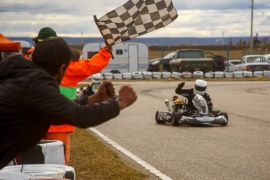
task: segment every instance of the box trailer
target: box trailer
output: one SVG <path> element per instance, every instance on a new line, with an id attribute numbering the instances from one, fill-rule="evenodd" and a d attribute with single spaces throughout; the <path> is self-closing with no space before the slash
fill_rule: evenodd
<path id="1" fill-rule="evenodd" d="M 148 46 L 144 44 L 140 43 L 118 43 L 120 44 L 113 45 L 112 50 L 113 58 L 110 59 L 109 63 L 102 71 L 102 73 L 109 73 L 107 72 L 120 73 L 130 72 L 141 71 L 146 71 L 148 67 L 148 59 L 149 61 L 148 54 Z M 106 44 L 104 43 L 89 43 L 84 45 L 82 52 L 82 58 L 85 59 L 91 59 L 92 56 L 99 52 L 100 48 Z"/>

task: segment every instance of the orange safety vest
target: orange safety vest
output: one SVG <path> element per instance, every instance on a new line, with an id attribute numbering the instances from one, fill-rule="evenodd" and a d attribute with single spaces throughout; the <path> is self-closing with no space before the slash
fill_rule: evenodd
<path id="1" fill-rule="evenodd" d="M 79 60 L 75 61 L 70 61 L 70 64 L 66 70 L 65 74 L 62 80 L 60 87 L 60 92 L 67 97 L 72 100 L 75 99 L 76 95 L 77 84 L 81 81 L 84 80 L 91 75 L 97 73 L 101 71 L 106 67 L 109 62 L 109 60 L 111 57 L 111 53 L 107 51 L 104 47 L 102 47 L 99 52 L 90 59 Z M 62 124 L 64 125 L 51 125 L 48 131 L 49 132 L 67 132 L 69 133 L 74 132 L 75 129 L 74 126 L 66 124 Z"/>

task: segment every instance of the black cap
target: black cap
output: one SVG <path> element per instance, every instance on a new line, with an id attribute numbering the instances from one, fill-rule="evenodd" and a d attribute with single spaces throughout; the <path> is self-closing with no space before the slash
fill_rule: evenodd
<path id="1" fill-rule="evenodd" d="M 71 57 L 71 51 L 68 45 L 64 39 L 60 37 L 50 37 L 45 40 L 37 44 L 33 53 L 32 60 L 35 63 L 41 66 L 42 67 L 52 75 L 55 75 L 58 71 L 62 64 L 68 65 L 70 61 Z"/>

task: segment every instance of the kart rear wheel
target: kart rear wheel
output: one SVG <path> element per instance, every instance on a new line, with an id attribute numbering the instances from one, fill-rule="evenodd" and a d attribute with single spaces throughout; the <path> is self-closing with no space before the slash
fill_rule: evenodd
<path id="1" fill-rule="evenodd" d="M 182 115 L 180 112 L 175 112 L 174 114 L 173 112 L 172 121 L 173 126 L 179 126 L 179 121 Z"/>
<path id="2" fill-rule="evenodd" d="M 224 115 L 224 116 L 227 120 L 227 122 L 226 123 L 222 123 L 221 126 L 226 126 L 227 125 L 229 120 L 228 115 L 226 112 L 221 112 L 220 115 Z"/>
<path id="3" fill-rule="evenodd" d="M 215 116 L 216 117 L 220 115 L 221 111 L 219 110 L 212 110 L 212 112 Z"/>
<path id="4" fill-rule="evenodd" d="M 165 121 L 160 120 L 158 119 L 159 111 L 157 111 L 155 115 L 156 123 L 159 124 L 165 124 Z"/>

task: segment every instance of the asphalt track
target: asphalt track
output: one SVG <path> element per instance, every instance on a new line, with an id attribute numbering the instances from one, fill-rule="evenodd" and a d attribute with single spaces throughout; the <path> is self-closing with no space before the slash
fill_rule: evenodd
<path id="1" fill-rule="evenodd" d="M 158 110 L 167 110 L 163 99 L 171 100 L 178 82 L 138 82 L 114 82 L 116 90 L 123 84 L 130 84 L 134 88 L 138 95 L 137 101 L 130 107 L 122 111 L 118 117 L 95 128 L 95 129 L 144 162 L 153 167 L 164 176 L 160 178 L 155 175 L 150 176 L 151 179 L 198 180 L 270 180 L 270 82 L 266 81 L 212 82 L 208 82 L 208 87 L 207 91 L 210 95 L 214 104 L 214 108 L 228 113 L 229 117 L 229 122 L 227 126 L 207 126 L 195 127 L 183 125 L 176 127 L 169 125 L 160 125 L 155 123 L 155 112 Z M 127 163 L 136 166 L 137 163 L 128 157 L 125 158 Z M 194 82 L 187 82 L 185 88 L 191 88 Z"/>

